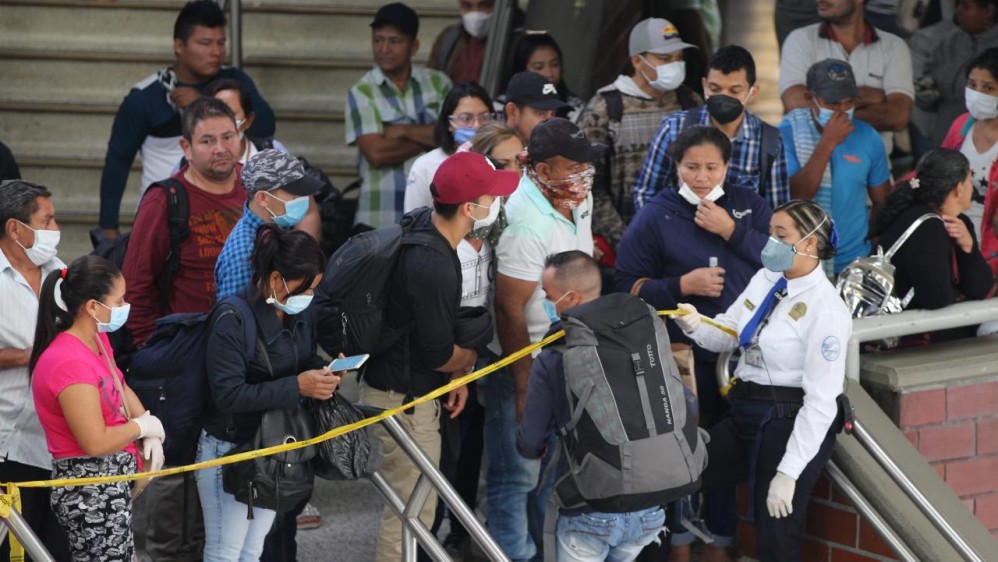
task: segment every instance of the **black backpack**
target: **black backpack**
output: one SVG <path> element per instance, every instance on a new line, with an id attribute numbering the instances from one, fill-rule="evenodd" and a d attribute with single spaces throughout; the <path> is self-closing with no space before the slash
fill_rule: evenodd
<path id="1" fill-rule="evenodd" d="M 181 243 L 189 236 L 189 204 L 187 191 L 182 182 L 173 177 L 150 184 L 143 197 L 154 189 L 163 189 L 166 194 L 168 224 L 170 244 L 165 268 L 157 283 L 160 311 L 165 310 L 168 303 L 169 291 L 173 277 L 179 267 L 179 255 Z M 93 248 L 91 254 L 105 258 L 121 270 L 130 239 L 131 231 L 112 239 L 105 238 L 101 227 L 96 227 L 90 231 L 90 237 Z M 125 326 L 118 330 L 108 334 L 117 365 L 123 371 L 127 370 L 135 350 L 130 333 Z"/>
<path id="2" fill-rule="evenodd" d="M 436 248 L 443 252 L 453 252 L 449 245 L 444 250 L 441 238 L 428 231 L 411 231 L 412 226 L 432 211 L 424 207 L 406 214 L 400 223 L 355 235 L 336 251 L 327 264 L 322 280 L 316 292 L 314 306 L 318 306 L 318 342 L 328 354 L 343 352 L 347 355 L 366 353 L 374 355 L 388 350 L 408 330 L 408 326 L 388 329 L 385 316 L 390 282 L 395 272 L 395 267 L 405 246 L 419 245 Z"/>
<path id="3" fill-rule="evenodd" d="M 707 463 L 707 433 L 698 427 L 698 410 L 695 396 L 683 384 L 670 350 L 670 341 L 666 327 L 653 308 L 637 297 L 622 293 L 614 293 L 565 311 L 561 316 L 566 335 L 562 352 L 567 398 L 572 411 L 571 421 L 558 429 L 570 471 L 555 483 L 555 498 L 561 507 L 570 509 L 588 506 L 598 511 L 613 513 L 631 512 L 669 503 L 695 492 L 700 486 L 700 476 Z"/>
<path id="4" fill-rule="evenodd" d="M 207 340 L 214 320 L 226 314 L 237 314 L 243 322 L 246 346 L 244 350 L 247 361 L 253 361 L 257 351 L 256 321 L 247 303 L 242 298 L 231 296 L 221 300 L 207 313 L 175 313 L 157 320 L 155 330 L 144 344 L 135 351 L 126 377 L 129 385 L 146 408 L 162 421 L 166 434 L 164 453 L 168 465 L 184 465 L 194 462 L 198 441 L 210 400 L 210 393 L 206 369 Z"/>

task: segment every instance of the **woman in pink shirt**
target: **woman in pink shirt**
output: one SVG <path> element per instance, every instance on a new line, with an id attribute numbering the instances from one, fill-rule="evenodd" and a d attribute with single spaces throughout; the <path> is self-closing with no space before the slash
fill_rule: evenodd
<path id="1" fill-rule="evenodd" d="M 139 447 L 154 471 L 162 466 L 164 430 L 159 420 L 147 412 L 115 366 L 107 333 L 119 329 L 127 319 L 129 307 L 124 301 L 125 281 L 117 267 L 102 258 L 84 255 L 66 269 L 54 271 L 45 279 L 40 296 L 35 340 L 29 364 L 34 401 L 53 461 L 52 477 L 57 479 L 112 476 L 140 471 L 138 455 Z M 112 561 L 133 562 L 134 549 L 131 521 L 132 482 L 54 488 L 49 501 L 57 519 L 66 528 L 74 561 Z"/>

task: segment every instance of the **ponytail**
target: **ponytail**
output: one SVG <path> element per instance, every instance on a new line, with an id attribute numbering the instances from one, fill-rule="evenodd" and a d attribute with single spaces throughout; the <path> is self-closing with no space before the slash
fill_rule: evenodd
<path id="1" fill-rule="evenodd" d="M 322 274 L 325 266 L 325 256 L 318 242 L 310 235 L 301 231 L 287 231 L 272 223 L 267 223 L 258 228 L 251 259 L 254 270 L 253 283 L 261 297 L 267 297 L 270 291 L 268 281 L 272 273 L 276 271 L 287 281 L 294 280 L 304 281 L 293 294 L 299 294 L 309 289 L 317 276 Z"/>
<path id="2" fill-rule="evenodd" d="M 39 304 L 34 341 L 28 367 L 30 375 L 33 372 L 41 355 L 58 335 L 72 326 L 77 319 L 83 305 L 90 300 L 102 301 L 112 291 L 114 283 L 121 276 L 121 272 L 115 265 L 101 257 L 87 255 L 77 259 L 66 269 L 53 271 L 44 279 L 39 297 Z"/>

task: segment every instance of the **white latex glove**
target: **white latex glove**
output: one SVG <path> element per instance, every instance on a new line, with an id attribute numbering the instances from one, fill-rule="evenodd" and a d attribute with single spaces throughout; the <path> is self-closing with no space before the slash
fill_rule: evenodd
<path id="1" fill-rule="evenodd" d="M 140 434 L 137 439 L 149 437 L 157 438 L 163 442 L 165 439 L 165 431 L 161 422 L 158 418 L 154 416 L 147 410 L 141 415 L 130 420 L 140 425 Z"/>
<path id="2" fill-rule="evenodd" d="M 147 471 L 155 471 L 159 470 L 163 467 L 165 460 L 163 448 L 163 442 L 159 438 L 151 437 L 142 438 L 141 445 L 141 454 L 146 463 Z"/>
<path id="3" fill-rule="evenodd" d="M 793 510 L 792 504 L 796 483 L 794 479 L 781 472 L 777 472 L 770 484 L 767 496 L 766 503 L 768 511 L 771 517 L 776 518 L 780 518 L 789 516 Z"/>
<path id="4" fill-rule="evenodd" d="M 689 312 L 686 314 L 675 314 L 670 316 L 685 333 L 693 333 L 698 327 L 701 320 L 701 316 L 693 305 L 685 303 L 678 303 L 677 308 L 681 311 Z"/>

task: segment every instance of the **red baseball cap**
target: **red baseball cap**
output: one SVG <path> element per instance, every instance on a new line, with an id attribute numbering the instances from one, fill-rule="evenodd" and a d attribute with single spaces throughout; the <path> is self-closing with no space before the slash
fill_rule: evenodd
<path id="1" fill-rule="evenodd" d="M 482 195 L 507 196 L 514 192 L 520 180 L 518 172 L 498 170 L 483 154 L 472 152 L 458 152 L 444 160 L 435 173 L 433 183 L 436 189 L 435 202 L 445 204 L 459 204 L 473 201 Z"/>

